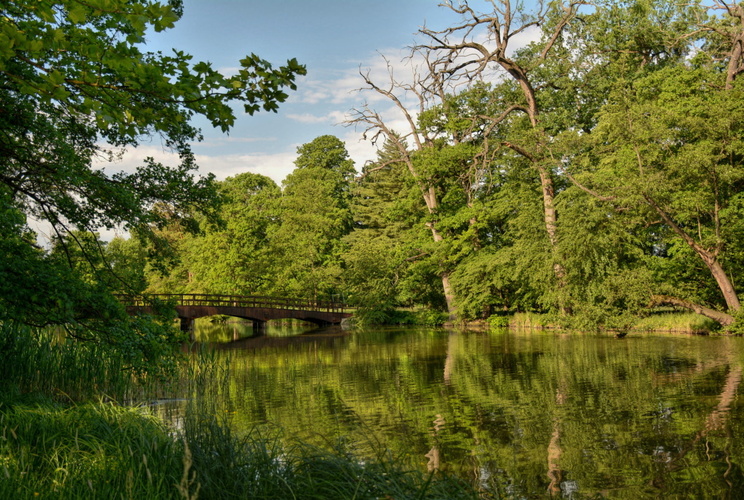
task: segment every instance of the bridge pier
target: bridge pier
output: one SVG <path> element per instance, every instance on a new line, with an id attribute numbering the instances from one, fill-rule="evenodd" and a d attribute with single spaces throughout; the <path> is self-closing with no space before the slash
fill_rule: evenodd
<path id="1" fill-rule="evenodd" d="M 252 328 L 254 332 L 260 332 L 265 330 L 266 329 L 267 321 L 258 320 L 254 319 L 251 319 L 252 323 Z"/>
<path id="2" fill-rule="evenodd" d="M 179 317 L 180 321 L 180 327 L 181 331 L 186 332 L 193 330 L 193 326 L 194 320 L 193 318 L 181 317 Z"/>

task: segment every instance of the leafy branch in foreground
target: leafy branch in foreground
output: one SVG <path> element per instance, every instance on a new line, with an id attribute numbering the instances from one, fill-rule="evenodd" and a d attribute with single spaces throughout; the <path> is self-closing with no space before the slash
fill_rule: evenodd
<path id="1" fill-rule="evenodd" d="M 237 119 L 232 106 L 241 103 L 245 112 L 274 111 L 288 97 L 286 89 L 296 89 L 295 78 L 306 70 L 294 59 L 277 68 L 254 54 L 244 57 L 236 74 L 227 77 L 205 62 L 193 62 L 191 56 L 175 49 L 171 55 L 145 51 L 145 35 L 151 30 L 158 32 L 171 28 L 181 15 L 181 1 L 162 4 L 148 0 L 129 1 L 121 0 L 28 0 L 6 3 L 0 7 L 0 186 L 3 263 L 0 302 L 0 320 L 12 319 L 32 323 L 98 325 L 90 334 L 98 340 L 110 340 L 117 335 L 112 328 L 121 328 L 121 310 L 114 314 L 105 303 L 106 287 L 86 286 L 73 272 L 38 249 L 27 225 L 28 218 L 48 223 L 55 240 L 66 245 L 72 232 L 120 228 L 153 238 L 153 230 L 175 219 L 183 220 L 186 227 L 196 227 L 192 217 L 200 212 L 210 216 L 216 215 L 218 198 L 212 176 L 195 177 L 196 165 L 190 144 L 201 139 L 201 132 L 189 122 L 196 114 L 205 117 L 211 125 L 226 133 Z M 94 166 L 117 157 L 146 138 L 159 137 L 166 148 L 178 154 L 178 166 L 167 166 L 150 158 L 132 172 L 114 172 Z M 144 331 L 127 327 L 134 339 Z M 150 337 L 145 343 L 160 341 Z"/>

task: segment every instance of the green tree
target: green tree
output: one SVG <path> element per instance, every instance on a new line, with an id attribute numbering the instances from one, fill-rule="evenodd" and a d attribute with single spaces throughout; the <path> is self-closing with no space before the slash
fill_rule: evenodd
<path id="1" fill-rule="evenodd" d="M 598 148 L 587 156 L 599 155 L 591 185 L 610 202 L 632 208 L 643 222 L 660 225 L 662 261 L 687 259 L 685 267 L 695 265 L 693 255 L 705 266 L 724 302 L 705 300 L 705 287 L 698 287 L 685 297 L 674 297 L 669 294 L 656 296 L 655 302 L 686 306 L 725 324 L 731 323 L 732 317 L 714 310 L 722 307 L 735 314 L 741 307 L 727 263 L 726 249 L 735 249 L 740 240 L 732 230 L 741 214 L 738 198 L 744 184 L 741 166 L 744 144 L 741 140 L 743 112 L 741 90 L 736 86 L 730 90 L 715 90 L 721 83 L 722 75 L 712 75 L 703 70 L 678 66 L 653 74 L 637 83 L 636 90 L 624 89 L 615 94 L 616 100 L 605 107 L 593 139 Z M 674 277 L 662 275 L 663 282 L 674 283 Z M 713 309 L 693 304 L 701 300 Z M 685 247 L 692 252 L 674 251 Z"/>
<path id="2" fill-rule="evenodd" d="M 284 179 L 280 213 L 281 223 L 272 237 L 272 245 L 276 252 L 279 269 L 276 291 L 293 296 L 316 298 L 328 298 L 337 293 L 341 274 L 342 237 L 351 231 L 353 221 L 350 208 L 351 187 L 350 183 L 355 173 L 354 166 L 343 143 L 337 137 L 325 135 L 299 147 L 295 170 Z"/>
<path id="3" fill-rule="evenodd" d="M 61 243 L 72 230 L 94 231 L 100 228 L 120 227 L 145 235 L 167 222 L 157 205 L 164 202 L 173 207 L 169 214 L 187 220 L 199 209 L 211 215 L 215 210 L 215 190 L 209 176 L 197 180 L 192 173 L 196 167 L 189 143 L 202 136 L 189 122 L 196 114 L 206 117 L 212 125 L 227 132 L 236 120 L 232 105 L 240 103 L 249 115 L 261 109 L 274 110 L 287 96 L 285 89 L 294 89 L 296 76 L 306 72 L 294 59 L 277 69 L 254 54 L 242 59 L 237 74 L 225 77 L 206 62 L 193 63 L 191 56 L 175 49 L 171 55 L 144 51 L 146 31 L 168 29 L 179 19 L 181 1 L 164 4 L 151 1 L 99 0 L 84 2 L 76 0 L 4 1 L 0 10 L 0 194 L 3 204 L 4 246 L 15 251 L 6 253 L 9 284 L 2 297 L 3 320 L 11 318 L 32 322 L 46 315 L 46 322 L 82 324 L 88 317 L 103 319 L 109 309 L 90 307 L 76 296 L 86 286 L 33 247 L 33 241 L 26 236 L 25 216 L 48 222 Z M 165 144 L 180 156 L 180 165 L 167 166 L 150 159 L 133 173 L 109 173 L 93 166 L 94 161 L 111 157 L 153 135 L 161 136 Z M 163 328 L 153 337 L 143 331 L 143 324 L 101 321 L 88 336 L 106 340 L 131 334 L 138 351 L 155 337 L 165 341 L 173 336 Z M 40 293 L 53 282 L 59 285 L 48 294 Z M 27 270 L 22 279 L 14 270 Z"/>
<path id="4" fill-rule="evenodd" d="M 437 287 L 436 265 L 431 266 L 432 244 L 425 225 L 427 212 L 415 185 L 411 181 L 405 164 L 396 160 L 398 153 L 394 142 L 386 141 L 380 151 L 376 162 L 365 165 L 361 175 L 353 184 L 352 212 L 354 217 L 354 230 L 343 239 L 347 247 L 344 251 L 344 286 L 350 302 L 360 308 L 355 315 L 370 323 L 387 323 L 395 320 L 395 308 L 402 305 L 424 304 L 431 307 L 442 308 L 441 291 Z"/>
<path id="5" fill-rule="evenodd" d="M 276 183 L 266 176 L 246 172 L 226 179 L 218 185 L 224 200 L 219 216 L 223 223 L 216 225 L 204 220 L 203 235 L 190 239 L 184 248 L 182 257 L 191 277 L 188 287 L 189 291 L 203 293 L 251 295 L 272 292 L 275 280 L 274 258 L 269 238 L 279 223 L 278 205 L 281 192 Z"/>
<path id="6" fill-rule="evenodd" d="M 541 82 L 539 76 L 549 61 L 560 60 L 564 31 L 574 20 L 580 7 L 586 2 L 581 0 L 546 4 L 540 3 L 534 11 L 528 12 L 522 4 L 505 0 L 489 3 L 490 12 L 477 12 L 468 4 L 446 3 L 446 7 L 463 17 L 462 21 L 443 30 L 421 29 L 429 42 L 418 46 L 430 62 L 429 80 L 433 82 L 446 78 L 457 84 L 487 77 L 494 71 L 502 71 L 507 77 L 497 100 L 500 105 L 484 116 L 489 123 L 488 129 L 496 132 L 500 145 L 527 161 L 537 174 L 541 192 L 544 229 L 553 252 L 552 257 L 556 286 L 564 286 L 565 266 L 558 251 L 558 218 L 555 198 L 558 192 L 555 160 L 550 154 L 550 142 L 551 132 L 543 119 L 546 110 L 541 99 L 541 89 L 556 86 L 561 74 L 553 72 L 548 82 Z M 541 41 L 511 55 L 511 40 L 518 34 L 539 26 L 542 30 Z"/>
<path id="7" fill-rule="evenodd" d="M 572 183 L 610 209 L 612 219 L 622 219 L 634 237 L 643 234 L 645 240 L 638 247 L 646 251 L 648 270 L 653 273 L 655 285 L 647 278 L 646 303 L 684 306 L 726 325 L 732 322 L 740 304 L 734 280 L 742 241 L 736 232 L 740 209 L 738 194 L 741 190 L 741 88 L 732 69 L 742 62 L 737 38 L 743 31 L 737 8 L 726 9 L 722 17 L 715 16 L 715 9 L 725 5 L 717 2 L 712 11 L 695 5 L 660 2 L 628 4 L 602 3 L 591 19 L 592 30 L 584 49 L 595 55 L 599 79 L 612 82 L 590 133 L 568 140 L 574 151 L 563 156 Z"/>
<path id="8" fill-rule="evenodd" d="M 116 235 L 105 247 L 105 261 L 110 268 L 113 276 L 112 289 L 124 293 L 140 294 L 146 290 L 147 281 L 144 273 L 147 260 L 146 251 L 135 238 L 124 238 Z"/>

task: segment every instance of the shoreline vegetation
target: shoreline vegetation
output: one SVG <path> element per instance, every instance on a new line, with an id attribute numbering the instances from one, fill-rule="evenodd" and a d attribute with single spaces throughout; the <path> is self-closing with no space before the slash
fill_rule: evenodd
<path id="1" fill-rule="evenodd" d="M 361 324 L 435 326 L 443 326 L 449 328 L 481 329 L 498 328 L 580 331 L 604 332 L 624 336 L 630 333 L 677 333 L 707 335 L 726 333 L 719 324 L 707 317 L 692 312 L 666 311 L 656 312 L 640 318 L 636 318 L 623 328 L 597 328 L 595 324 L 585 329 L 562 325 L 561 318 L 551 314 L 520 312 L 501 315 L 492 315 L 488 319 L 463 322 L 449 322 L 445 314 L 428 311 L 398 311 L 385 322 L 375 323 L 362 320 Z"/>

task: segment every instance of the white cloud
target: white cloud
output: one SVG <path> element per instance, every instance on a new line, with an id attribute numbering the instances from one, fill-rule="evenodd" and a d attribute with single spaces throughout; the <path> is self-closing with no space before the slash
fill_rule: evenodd
<path id="1" fill-rule="evenodd" d="M 229 136 L 222 135 L 218 136 L 212 136 L 199 143 L 199 147 L 223 147 L 227 145 L 263 143 L 275 143 L 279 139 L 276 137 L 251 137 Z"/>
<path id="2" fill-rule="evenodd" d="M 324 123 L 330 125 L 336 125 L 344 122 L 347 118 L 347 114 L 340 111 L 332 111 L 324 115 L 315 115 L 310 113 L 296 114 L 288 113 L 286 117 L 298 122 L 308 124 L 319 124 Z"/>
<path id="3" fill-rule="evenodd" d="M 196 159 L 201 171 L 210 172 L 214 174 L 219 181 L 229 177 L 242 173 L 249 172 L 265 175 L 273 179 L 277 184 L 281 185 L 281 181 L 294 169 L 295 152 L 297 145 L 292 145 L 290 151 L 281 152 L 273 154 L 247 154 L 213 155 L 196 154 Z"/>
<path id="4" fill-rule="evenodd" d="M 105 161 L 98 161 L 93 164 L 93 168 L 102 168 L 109 174 L 116 172 L 134 173 L 136 168 L 143 165 L 146 158 L 151 157 L 157 161 L 167 165 L 174 165 L 178 163 L 179 159 L 178 155 L 162 147 L 147 144 L 141 145 L 136 148 L 128 148 L 121 154 L 119 158 L 111 162 Z"/>

